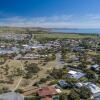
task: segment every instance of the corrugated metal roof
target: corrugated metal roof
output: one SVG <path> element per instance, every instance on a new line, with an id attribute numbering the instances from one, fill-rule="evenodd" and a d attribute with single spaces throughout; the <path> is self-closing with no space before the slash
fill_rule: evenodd
<path id="1" fill-rule="evenodd" d="M 12 92 L 8 92 L 10 93 L 5 93 L 1 95 L 0 94 L 0 99 L 3 100 L 24 100 L 24 96 L 18 93 Z"/>

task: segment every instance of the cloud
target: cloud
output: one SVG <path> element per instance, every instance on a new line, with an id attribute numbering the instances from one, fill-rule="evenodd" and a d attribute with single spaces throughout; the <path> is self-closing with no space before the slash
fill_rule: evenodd
<path id="1" fill-rule="evenodd" d="M 38 27 L 53 28 L 100 28 L 100 16 L 99 14 L 95 15 L 93 14 L 90 14 L 86 15 L 79 16 L 71 15 L 61 15 L 57 16 L 57 15 L 46 17 L 48 16 L 40 17 L 33 17 L 29 18 L 17 16 L 11 17 L 0 18 L 0 26 L 11 26 L 26 27 Z"/>
<path id="2" fill-rule="evenodd" d="M 87 17 L 91 20 L 100 20 L 100 14 L 88 14 Z"/>

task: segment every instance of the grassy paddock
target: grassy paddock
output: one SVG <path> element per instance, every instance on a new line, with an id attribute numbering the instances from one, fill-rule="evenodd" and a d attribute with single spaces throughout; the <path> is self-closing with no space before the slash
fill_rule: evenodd
<path id="1" fill-rule="evenodd" d="M 99 38 L 100 36 L 99 34 L 99 36 L 97 35 L 88 35 L 84 34 L 86 35 L 76 34 L 64 34 L 60 33 L 62 34 L 37 34 L 35 35 L 36 39 L 41 39 L 46 38 L 57 39 L 55 38 L 62 39 L 71 38 L 75 39 L 79 39 L 80 37 L 80 39 L 89 38 Z"/>

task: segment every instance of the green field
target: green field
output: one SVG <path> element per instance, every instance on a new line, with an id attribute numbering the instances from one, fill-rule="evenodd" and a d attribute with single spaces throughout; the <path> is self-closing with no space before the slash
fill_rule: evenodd
<path id="1" fill-rule="evenodd" d="M 15 33 L 23 32 L 27 31 L 23 28 L 11 27 L 0 27 L 0 33 L 7 33 L 14 32 Z"/>
<path id="2" fill-rule="evenodd" d="M 37 34 L 35 35 L 36 39 L 40 39 L 47 38 L 56 39 L 56 38 L 60 39 L 64 39 L 69 38 L 77 39 L 82 38 L 80 39 L 89 38 L 99 38 L 100 36 L 99 34 L 99 36 L 97 35 L 88 35 L 74 34 L 64 34 L 60 33 L 62 34 L 58 33 L 60 34 Z"/>
<path id="3" fill-rule="evenodd" d="M 0 27 L 0 34 L 3 33 L 18 33 L 16 34 L 20 33 L 24 34 L 25 33 L 30 33 L 31 32 L 32 34 L 39 33 L 43 33 L 41 34 L 46 33 L 47 33 L 47 30 L 49 29 L 41 28 L 37 28 L 29 27 L 31 28 L 23 27 Z"/>

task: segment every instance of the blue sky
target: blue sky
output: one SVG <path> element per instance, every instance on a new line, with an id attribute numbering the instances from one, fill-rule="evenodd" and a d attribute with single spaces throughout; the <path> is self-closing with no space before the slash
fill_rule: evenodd
<path id="1" fill-rule="evenodd" d="M 15 26 L 36 27 L 42 27 L 65 28 L 100 28 L 100 0 L 0 0 L 0 25 L 3 26 Z"/>

